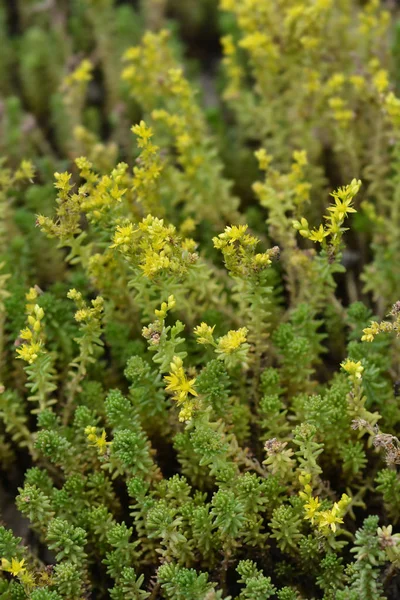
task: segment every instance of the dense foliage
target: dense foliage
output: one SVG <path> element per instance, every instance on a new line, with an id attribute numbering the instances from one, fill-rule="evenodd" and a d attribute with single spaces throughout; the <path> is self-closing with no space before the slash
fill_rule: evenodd
<path id="1" fill-rule="evenodd" d="M 400 440 L 395 436 L 400 427 L 400 44 L 395 8 L 375 0 L 219 0 L 143 0 L 136 5 L 105 0 L 20 0 L 0 3 L 0 147 L 3 158 L 0 164 L 0 491 L 0 598 L 6 600 L 80 600 L 86 598 L 121 600 L 312 600 L 379 600 L 400 597 Z"/>

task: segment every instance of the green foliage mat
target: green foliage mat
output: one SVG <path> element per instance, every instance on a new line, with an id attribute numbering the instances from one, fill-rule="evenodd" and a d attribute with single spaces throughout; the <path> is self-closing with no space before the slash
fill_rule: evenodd
<path id="1" fill-rule="evenodd" d="M 0 472 L 7 497 L 0 502 L 0 600 L 217 600 L 394 600 L 400 596 L 400 439 L 400 191 L 400 41 L 397 10 L 386 2 L 346 0 L 148 0 L 134 3 L 103 0 L 0 2 L 0 369 Z"/>

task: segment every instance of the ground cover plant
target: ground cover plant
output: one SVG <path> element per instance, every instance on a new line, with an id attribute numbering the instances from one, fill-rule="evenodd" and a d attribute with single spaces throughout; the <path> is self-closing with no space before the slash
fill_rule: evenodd
<path id="1" fill-rule="evenodd" d="M 0 154 L 0 556 L 0 598 L 6 600 L 156 599 L 173 600 L 379 600 L 400 598 L 400 400 L 400 41 L 395 4 L 349 0 L 143 0 L 137 3 L 90 0 L 53 1 L 21 0 L 0 3 Z"/>

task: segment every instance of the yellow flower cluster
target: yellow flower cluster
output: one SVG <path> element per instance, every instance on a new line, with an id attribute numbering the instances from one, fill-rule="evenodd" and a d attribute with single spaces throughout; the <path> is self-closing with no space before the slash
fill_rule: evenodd
<path id="1" fill-rule="evenodd" d="M 188 114 L 184 115 L 180 112 L 180 108 L 177 108 L 178 114 L 172 113 L 162 109 L 152 111 L 152 116 L 155 121 L 162 122 L 166 124 L 173 134 L 175 141 L 175 145 L 178 155 L 178 161 L 188 178 L 194 179 L 199 172 L 199 170 L 205 163 L 206 159 L 202 142 L 203 130 L 204 126 L 198 114 Z M 183 78 L 183 74 L 181 70 L 172 70 L 176 79 L 179 76 L 181 80 L 185 82 L 185 88 L 190 84 Z M 187 101 L 187 106 L 186 111 L 189 113 L 189 108 L 194 103 Z M 190 118 L 190 124 L 187 123 Z M 182 85 L 182 92 L 184 88 Z"/>
<path id="2" fill-rule="evenodd" d="M 396 332 L 398 337 L 400 334 L 400 300 L 393 305 L 393 306 L 389 314 L 389 316 L 395 317 L 393 322 L 385 321 L 379 322 L 371 321 L 370 326 L 363 330 L 363 335 L 360 341 L 372 342 L 378 333 Z"/>
<path id="3" fill-rule="evenodd" d="M 66 76 L 64 80 L 64 86 L 69 87 L 75 84 L 84 84 L 91 80 L 92 78 L 93 64 L 87 59 L 83 59 L 73 72 Z"/>
<path id="4" fill-rule="evenodd" d="M 12 574 L 13 576 L 17 576 L 26 571 L 26 567 L 24 567 L 25 561 L 23 558 L 20 562 L 17 558 L 12 558 L 10 562 L 7 558 L 1 558 L 1 569 Z"/>
<path id="5" fill-rule="evenodd" d="M 92 307 L 88 306 L 84 300 L 81 293 L 74 289 L 68 291 L 67 297 L 75 302 L 78 309 L 75 314 L 75 320 L 79 323 L 81 323 L 88 328 L 96 328 L 100 326 L 100 322 L 104 307 L 104 302 L 103 298 L 99 296 L 91 301 Z"/>
<path id="6" fill-rule="evenodd" d="M 373 84 L 380 95 L 381 94 L 382 94 L 388 90 L 389 86 L 389 84 L 388 71 L 384 69 L 378 69 L 378 71 L 374 74 L 373 79 Z"/>
<path id="7" fill-rule="evenodd" d="M 139 158 L 137 159 L 138 165 L 134 167 L 133 189 L 136 191 L 138 202 L 144 202 L 146 210 L 151 211 L 159 207 L 160 203 L 157 194 L 157 182 L 162 170 L 162 165 L 159 153 L 159 147 L 155 145 L 150 141 L 153 136 L 153 130 L 142 120 L 139 124 L 132 127 L 132 131 L 138 138 L 137 144 L 142 150 Z"/>
<path id="8" fill-rule="evenodd" d="M 243 70 L 239 63 L 237 53 L 237 49 L 232 35 L 227 35 L 221 38 L 221 43 L 224 57 L 222 62 L 228 79 L 227 85 L 224 91 L 224 98 L 227 100 L 238 98 L 244 74 Z"/>
<path id="9" fill-rule="evenodd" d="M 139 231 L 131 222 L 126 225 L 120 225 L 116 228 L 113 239 L 113 243 L 109 248 L 117 248 L 123 253 L 128 253 L 131 248 L 133 241 L 134 234 Z"/>
<path id="10" fill-rule="evenodd" d="M 334 199 L 334 204 L 328 207 L 329 214 L 324 217 L 327 221 L 326 225 L 321 224 L 318 229 L 310 230 L 308 222 L 304 217 L 297 221 L 293 221 L 293 227 L 304 237 L 312 241 L 321 243 L 324 247 L 326 243 L 324 238 L 330 237 L 330 242 L 335 249 L 339 247 L 342 236 L 346 229 L 342 227 L 344 221 L 348 214 L 357 212 L 352 205 L 353 199 L 361 187 L 361 181 L 353 179 L 351 183 L 347 186 L 340 188 L 336 191 L 331 193 Z"/>
<path id="11" fill-rule="evenodd" d="M 353 361 L 349 359 L 345 359 L 347 360 L 341 363 L 341 367 L 347 372 L 353 382 L 361 379 L 364 368 L 361 363 L 361 361 Z"/>
<path id="12" fill-rule="evenodd" d="M 257 238 L 246 233 L 248 228 L 247 224 L 237 226 L 226 226 L 224 232 L 213 238 L 214 247 L 222 251 L 227 269 L 235 276 L 249 277 L 270 266 L 272 259 L 277 253 L 277 249 L 272 249 L 262 253 L 255 253 L 255 248 L 259 241 Z"/>
<path id="13" fill-rule="evenodd" d="M 215 327 L 215 325 L 212 327 L 203 322 L 194 329 L 194 333 L 197 339 L 197 343 L 203 345 L 216 345 L 214 339 L 213 334 Z"/>
<path id="14" fill-rule="evenodd" d="M 231 330 L 225 335 L 219 338 L 217 348 L 217 353 L 224 354 L 231 354 L 235 352 L 246 343 L 246 337 L 248 332 L 247 328 L 244 327 L 237 330 Z"/>
<path id="15" fill-rule="evenodd" d="M 400 100 L 393 92 L 389 92 L 385 98 L 384 107 L 386 111 L 388 116 L 396 127 L 400 129 Z"/>
<path id="16" fill-rule="evenodd" d="M 44 352 L 42 337 L 42 320 L 44 316 L 44 311 L 39 305 L 35 304 L 38 294 L 36 288 L 31 288 L 26 295 L 27 302 L 26 311 L 28 316 L 27 321 L 28 326 L 20 331 L 20 338 L 22 341 L 22 345 L 16 348 L 17 358 L 23 360 L 29 364 L 35 363 L 40 354 Z"/>
<path id="17" fill-rule="evenodd" d="M 231 245 L 239 241 L 245 246 L 255 246 L 257 243 L 257 239 L 254 237 L 246 234 L 248 227 L 247 225 L 240 225 L 238 226 L 227 226 L 224 232 L 219 235 L 218 238 L 216 236 L 213 240 L 215 247 L 220 249 L 224 248 L 228 245 Z"/>
<path id="18" fill-rule="evenodd" d="M 278 90 L 287 89 L 287 82 L 282 86 L 282 71 L 296 81 L 295 89 L 298 97 L 299 82 L 305 79 L 302 75 L 307 71 L 308 65 L 312 64 L 314 56 L 324 47 L 327 26 L 332 20 L 333 0 L 318 0 L 314 2 L 306 2 L 302 0 L 293 0 L 289 2 L 261 3 L 254 0 L 222 0 L 220 4 L 222 9 L 233 13 L 237 21 L 240 36 L 236 44 L 231 37 L 224 38 L 223 42 L 224 58 L 223 62 L 228 80 L 228 90 L 233 90 L 226 99 L 236 101 L 240 98 L 242 103 L 248 101 L 249 91 L 241 93 L 241 89 L 246 87 L 240 84 L 245 75 L 243 68 L 237 59 L 237 47 L 246 51 L 256 84 L 257 95 L 261 95 L 262 101 L 266 102 Z M 243 107 L 237 101 L 237 110 Z M 293 71 L 297 66 L 296 78 Z M 268 108 L 263 114 L 268 116 Z"/>
<path id="19" fill-rule="evenodd" d="M 62 241 L 69 240 L 81 232 L 80 223 L 81 225 L 81 205 L 84 198 L 84 190 L 79 194 L 71 193 L 73 186 L 70 182 L 71 177 L 71 173 L 65 172 L 61 173 L 55 172 L 54 175 L 55 181 L 54 185 L 57 190 L 57 218 L 54 220 L 49 217 L 38 215 L 36 223 L 49 237 L 57 237 Z"/>
<path id="20" fill-rule="evenodd" d="M 77 144 L 72 134 L 79 125 L 81 125 L 86 96 L 87 87 L 89 82 L 92 78 L 93 65 L 88 59 L 84 59 L 79 64 L 71 73 L 64 78 L 62 85 L 62 100 L 65 110 L 65 115 L 68 121 L 68 125 L 71 131 L 71 136 L 66 143 L 67 149 L 71 151 L 76 155 L 82 153 L 81 144 Z"/>
<path id="21" fill-rule="evenodd" d="M 239 46 L 247 51 L 257 67 L 261 66 L 261 61 L 267 61 L 267 64 L 271 66 L 276 71 L 276 60 L 279 55 L 279 50 L 276 44 L 268 33 L 259 31 L 255 31 L 244 36 L 239 42 Z"/>
<path id="22" fill-rule="evenodd" d="M 106 454 L 108 446 L 112 443 L 107 440 L 106 432 L 104 428 L 99 436 L 96 427 L 92 426 L 87 426 L 85 429 L 85 433 L 87 437 L 90 446 L 95 447 L 98 451 L 100 455 Z"/>
<path id="23" fill-rule="evenodd" d="M 195 378 L 189 379 L 186 376 L 183 366 L 182 359 L 175 355 L 170 365 L 170 374 L 163 377 L 168 384 L 166 390 L 173 394 L 173 398 L 181 409 L 179 415 L 179 420 L 183 422 L 191 419 L 196 405 L 195 399 L 198 395 L 194 387 L 196 379 Z"/>
<path id="24" fill-rule="evenodd" d="M 184 219 L 184 221 L 180 224 L 179 228 L 179 232 L 182 237 L 186 237 L 190 234 L 194 232 L 196 230 L 196 226 L 197 224 L 195 219 L 191 217 L 188 217 Z"/>
<path id="25" fill-rule="evenodd" d="M 265 171 L 265 180 L 261 182 L 255 182 L 252 187 L 262 206 L 268 209 L 268 217 L 267 221 L 270 227 L 274 232 L 274 237 L 282 247 L 289 247 L 294 245 L 294 235 L 289 226 L 290 220 L 300 214 L 304 205 L 309 202 L 311 185 L 306 179 L 308 160 L 307 154 L 304 150 L 300 151 L 294 151 L 292 155 L 292 164 L 289 172 L 282 173 L 271 167 L 272 156 L 267 153 L 265 149 L 259 149 L 255 154 L 261 170 Z"/>
<path id="26" fill-rule="evenodd" d="M 340 502 L 335 502 L 330 510 L 321 510 L 321 503 L 317 497 L 313 497 L 312 492 L 312 488 L 310 484 L 311 480 L 311 474 L 307 473 L 301 473 L 299 480 L 304 489 L 299 492 L 299 496 L 304 500 L 304 506 L 305 518 L 313 524 L 315 523 L 324 536 L 328 536 L 331 531 L 335 533 L 337 530 L 337 526 L 341 524 L 347 508 L 351 502 L 351 498 L 346 494 L 342 494 Z"/>
<path id="27" fill-rule="evenodd" d="M 21 347 L 17 348 L 17 358 L 21 359 L 28 363 L 28 364 L 32 364 L 38 357 L 42 349 L 41 343 L 35 343 L 33 342 L 29 344 L 23 344 Z"/>
<path id="28" fill-rule="evenodd" d="M 366 5 L 364 10 L 359 12 L 359 30 L 358 35 L 362 36 L 362 38 L 366 38 L 371 37 L 378 40 L 384 35 L 388 35 L 387 29 L 390 22 L 391 16 L 388 10 L 382 10 L 380 0 L 370 0 Z"/>
<path id="29" fill-rule="evenodd" d="M 111 222 L 118 220 L 121 214 L 126 214 L 126 207 L 123 201 L 127 196 L 127 203 L 132 213 L 133 178 L 128 173 L 128 165 L 122 162 L 114 166 L 115 162 L 111 160 L 112 166 L 105 157 L 109 149 L 113 155 L 111 146 L 106 148 L 102 148 L 103 156 L 102 160 L 110 171 L 108 174 L 100 176 L 95 170 L 92 161 L 84 156 L 80 156 L 74 160 L 80 176 L 85 182 L 74 192 L 71 180 L 72 174 L 67 172 L 54 174 L 55 181 L 54 185 L 57 190 L 57 216 L 55 220 L 41 215 L 37 216 L 37 224 L 50 237 L 57 237 L 67 246 L 77 246 L 77 238 L 81 232 L 81 223 L 82 213 L 86 214 L 88 221 L 98 223 L 102 221 L 108 230 Z M 97 154 L 95 149 L 92 154 Z"/>
<path id="30" fill-rule="evenodd" d="M 332 115 L 336 122 L 343 127 L 346 127 L 350 121 L 355 117 L 354 113 L 351 109 L 347 108 L 345 100 L 343 98 L 336 96 L 329 98 L 329 106 L 332 110 Z"/>
<path id="31" fill-rule="evenodd" d="M 365 102 L 369 98 L 374 98 L 374 104 L 388 113 L 389 118 L 391 118 L 389 112 L 393 102 L 394 112 L 394 117 L 396 113 L 396 97 L 389 90 L 389 74 L 387 70 L 382 67 L 380 62 L 377 58 L 373 58 L 368 64 L 367 72 L 364 76 L 357 74 L 334 73 L 326 82 L 320 91 L 321 97 L 324 97 L 330 110 L 329 114 L 335 120 L 335 126 L 339 125 L 342 130 L 342 137 L 348 135 L 350 128 L 350 122 L 353 121 L 355 126 L 355 116 L 360 109 L 360 103 Z"/>
<path id="32" fill-rule="evenodd" d="M 218 357 L 218 359 L 223 360 L 228 367 L 233 367 L 239 364 L 245 365 L 247 354 L 249 347 L 247 340 L 248 329 L 244 327 L 237 330 L 231 330 L 225 335 L 215 339 L 214 334 L 215 325 L 211 326 L 203 322 L 193 330 L 197 339 L 197 343 L 201 345 L 209 345 L 213 346 Z"/>
<path id="33" fill-rule="evenodd" d="M 153 279 L 160 274 L 172 274 L 176 276 L 185 276 L 188 270 L 198 259 L 198 255 L 194 252 L 195 246 L 194 241 L 187 238 L 183 241 L 177 234 L 176 229 L 172 224 L 165 225 L 164 220 L 149 215 L 135 227 L 130 223 L 118 226 L 115 232 L 111 248 L 116 248 L 121 251 L 133 266 L 138 266 L 148 279 Z"/>
<path id="34" fill-rule="evenodd" d="M 171 49 L 168 45 L 170 35 L 168 31 L 164 30 L 157 33 L 147 31 L 142 38 L 141 45 L 127 50 L 124 56 L 124 61 L 128 64 L 122 74 L 123 79 L 129 82 L 134 95 L 141 98 L 148 109 L 154 108 L 158 90 L 164 100 L 163 105 L 167 107 L 164 111 L 153 111 L 152 118 L 160 118 L 168 122 L 169 126 L 177 126 L 176 135 L 187 133 L 189 140 L 193 145 L 198 140 L 199 133 L 205 127 L 200 109 L 194 100 L 194 93 L 177 62 Z"/>
<path id="35" fill-rule="evenodd" d="M 361 341 L 363 341 L 372 342 L 374 339 L 376 335 L 380 333 L 380 328 L 379 324 L 375 321 L 371 321 L 370 326 L 364 329 L 363 330 L 363 334 L 364 334 L 361 339 Z"/>
<path id="36" fill-rule="evenodd" d="M 58 191 L 61 200 L 66 200 L 71 189 L 72 189 L 72 185 L 70 184 L 70 180 L 72 175 L 71 173 L 65 172 L 61 173 L 55 172 L 54 175 L 55 181 L 54 186 Z"/>
<path id="37" fill-rule="evenodd" d="M 22 160 L 17 170 L 15 171 L 14 178 L 15 181 L 26 180 L 30 181 L 32 184 L 35 171 L 33 164 L 27 160 Z"/>
<path id="38" fill-rule="evenodd" d="M 87 181 L 79 189 L 79 202 L 82 211 L 86 213 L 88 220 L 98 222 L 104 214 L 107 223 L 110 214 L 116 214 L 120 204 L 128 191 L 128 186 L 131 186 L 131 177 L 127 175 L 128 165 L 125 163 L 119 163 L 116 167 L 112 169 L 109 175 L 104 175 L 100 178 L 92 169 L 92 165 L 90 161 L 84 157 L 79 157 L 75 162 L 80 171 L 80 176 Z"/>
<path id="39" fill-rule="evenodd" d="M 185 212 L 200 219 L 204 218 L 215 221 L 221 220 L 221 214 L 232 217 L 237 206 L 237 200 L 230 195 L 230 186 L 221 176 L 221 165 L 212 146 L 203 112 L 196 100 L 196 93 L 185 76 L 184 72 L 168 42 L 170 37 L 168 31 L 161 31 L 157 33 L 145 32 L 140 45 L 130 49 L 125 54 L 124 59 L 127 65 L 122 74 L 123 78 L 128 81 L 133 94 L 151 115 L 158 129 L 168 133 L 174 148 L 163 158 L 163 166 L 166 176 L 173 177 L 176 190 L 176 201 L 182 200 Z M 143 165 L 146 171 L 150 168 L 150 175 L 144 176 L 152 181 L 151 176 L 156 176 L 161 168 L 161 164 L 154 152 L 152 163 Z M 215 202 L 215 198 L 219 198 L 220 202 Z"/>
<path id="40" fill-rule="evenodd" d="M 263 4 L 257 3 L 253 0 L 243 0 L 239 1 L 229 0 L 223 0 L 221 3 L 222 10 L 234 12 L 241 32 L 241 38 L 237 41 L 238 46 L 246 51 L 250 59 L 252 66 L 254 75 L 260 85 L 264 84 L 267 78 L 266 74 L 270 75 L 278 69 L 279 50 L 279 46 L 274 35 L 273 27 L 271 27 L 273 22 L 271 9 L 268 4 Z M 236 73 L 228 68 L 227 73 L 228 77 Z M 231 56 L 236 51 L 228 47 Z M 225 63 L 227 67 L 231 67 L 229 63 Z M 233 39 L 229 45 L 232 45 Z"/>
<path id="41" fill-rule="evenodd" d="M 197 339 L 197 343 L 203 345 L 209 345 L 213 346 L 219 359 L 224 361 L 228 367 L 232 367 L 238 364 L 245 364 L 249 345 L 247 341 L 248 328 L 244 327 L 237 330 L 231 330 L 226 334 L 215 340 L 213 334 L 215 326 L 212 327 L 203 322 L 193 330 Z"/>
<path id="42" fill-rule="evenodd" d="M 333 214 L 328 218 L 331 222 L 332 229 L 337 222 L 341 224 L 348 213 L 353 213 L 357 211 L 351 206 L 353 199 L 358 192 L 361 186 L 361 181 L 359 180 L 353 179 L 350 185 L 338 189 L 338 190 L 331 193 L 335 201 L 334 205 L 327 209 Z"/>
<path id="43" fill-rule="evenodd" d="M 25 566 L 25 559 L 20 560 L 20 561 L 16 558 L 12 558 L 11 561 L 3 557 L 1 560 L 1 569 L 4 571 L 9 573 L 15 577 L 17 577 L 24 587 L 25 591 L 29 591 L 35 584 L 33 575 L 29 572 Z"/>
<path id="44" fill-rule="evenodd" d="M 168 42 L 170 35 L 169 31 L 163 30 L 157 33 L 146 31 L 143 36 L 140 46 L 130 47 L 123 56 L 123 60 L 126 65 L 122 73 L 122 79 L 128 82 L 134 96 L 139 97 L 143 99 L 143 104 L 147 107 L 152 107 L 154 103 L 155 91 L 161 88 L 164 90 L 164 82 L 165 72 L 171 68 L 174 68 L 176 64 L 172 53 L 168 46 Z"/>

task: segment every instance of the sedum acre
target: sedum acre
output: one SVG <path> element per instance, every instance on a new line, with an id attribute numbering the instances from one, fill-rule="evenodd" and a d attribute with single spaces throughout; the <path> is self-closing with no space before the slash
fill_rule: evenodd
<path id="1" fill-rule="evenodd" d="M 0 4 L 0 149 L 0 303 L 0 598 L 6 600 L 157 600 L 396 600 L 400 584 L 400 350 L 400 174 L 399 15 L 395 3 L 351 0 L 208 0 L 76 1 L 49 4 L 34 0 Z"/>

